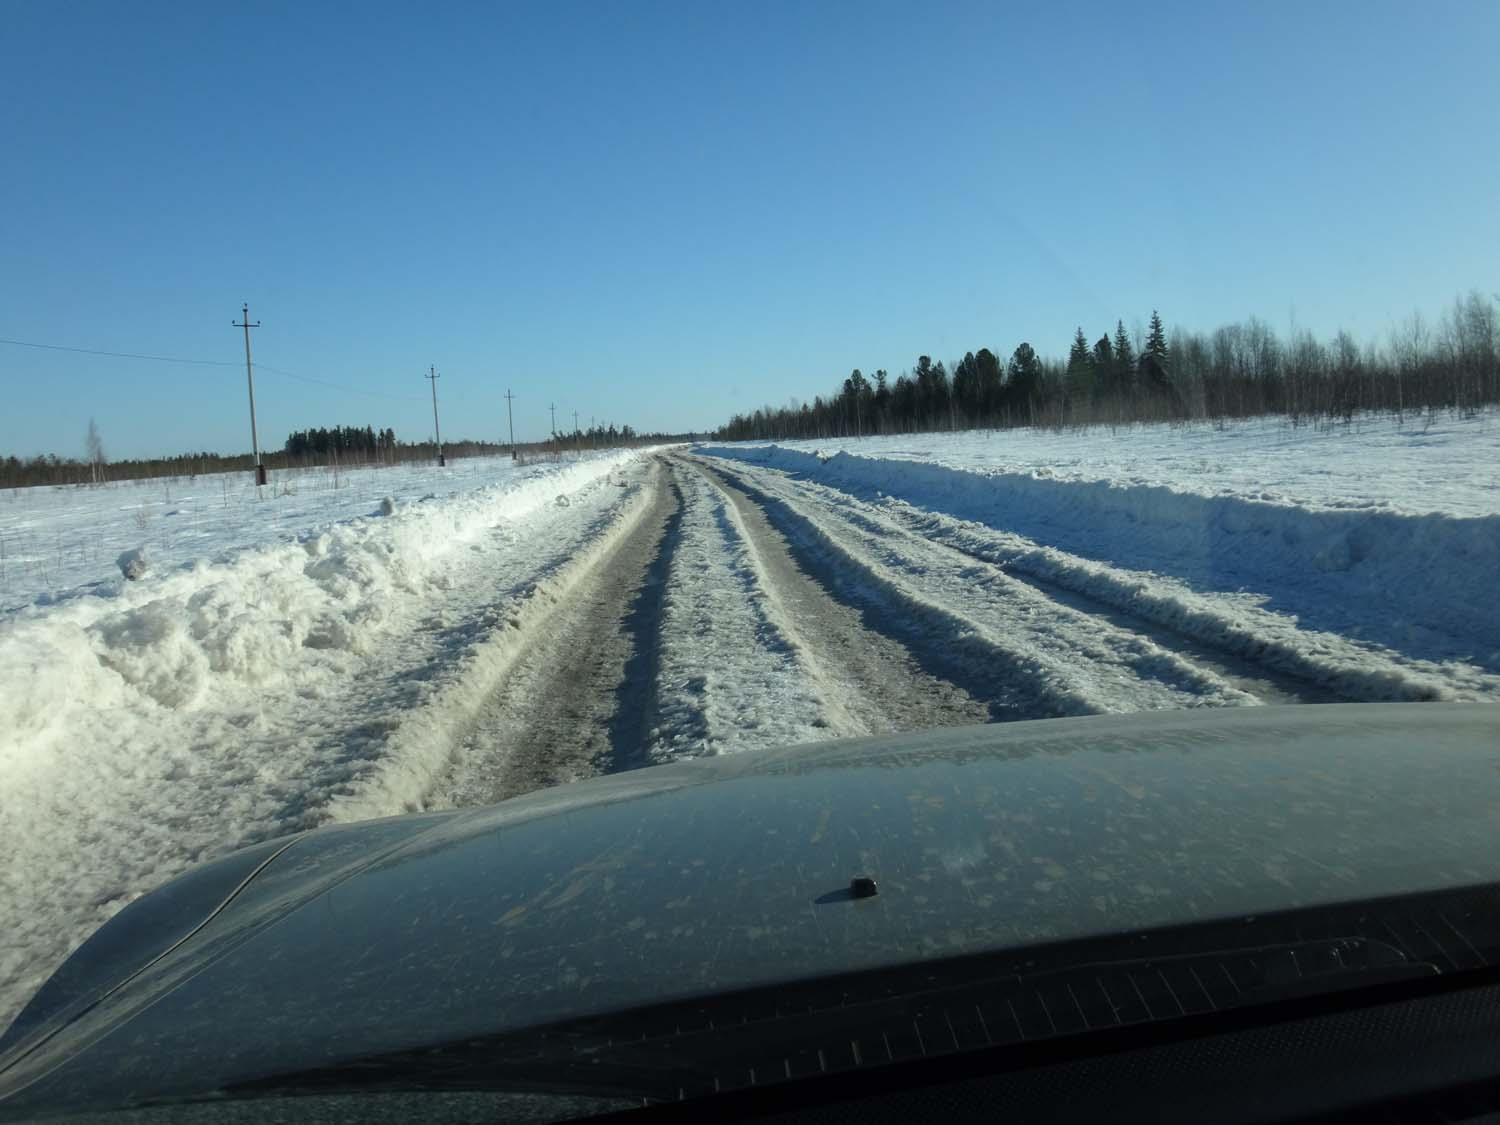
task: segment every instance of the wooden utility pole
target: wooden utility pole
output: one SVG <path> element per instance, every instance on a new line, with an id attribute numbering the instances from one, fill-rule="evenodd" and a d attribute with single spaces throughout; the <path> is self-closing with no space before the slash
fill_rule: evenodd
<path id="1" fill-rule="evenodd" d="M 508 388 L 504 396 L 507 402 L 507 413 L 510 441 L 510 445 L 512 450 L 513 460 L 516 456 L 516 452 L 514 436 L 513 421 L 512 401 L 514 397 Z"/>
<path id="2" fill-rule="evenodd" d="M 549 410 L 551 417 L 551 433 L 554 438 L 556 437 L 555 410 L 555 404 L 549 404 Z"/>
<path id="3" fill-rule="evenodd" d="M 575 429 L 574 431 L 575 435 L 579 432 L 578 427 L 579 414 L 577 410 L 572 412 L 575 424 Z"/>
<path id="4" fill-rule="evenodd" d="M 445 467 L 445 458 L 442 447 L 438 417 L 438 408 L 436 390 L 436 380 L 441 377 L 435 371 L 435 366 L 430 366 L 429 373 L 423 376 L 430 381 L 432 390 L 437 461 L 439 467 Z"/>
<path id="5" fill-rule="evenodd" d="M 252 446 L 256 484 L 259 486 L 267 484 L 267 472 L 262 463 L 258 444 L 253 383 L 253 373 L 249 330 L 260 326 L 260 321 L 250 322 L 248 318 L 248 303 L 242 305 L 243 322 L 232 322 L 233 326 L 244 328 L 248 392 L 252 438 Z"/>

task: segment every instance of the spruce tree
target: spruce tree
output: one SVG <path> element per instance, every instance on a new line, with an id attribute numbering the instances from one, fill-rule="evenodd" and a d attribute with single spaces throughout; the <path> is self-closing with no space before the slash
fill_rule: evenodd
<path id="1" fill-rule="evenodd" d="M 955 367 L 952 382 L 952 394 L 958 405 L 969 418 L 976 417 L 981 405 L 976 356 L 969 351 Z"/>
<path id="2" fill-rule="evenodd" d="M 1157 311 L 1153 310 L 1149 328 L 1148 336 L 1145 347 L 1145 353 L 1154 357 L 1164 372 L 1169 366 L 1168 348 L 1163 323 Z"/>
<path id="3" fill-rule="evenodd" d="M 1093 385 L 1093 357 L 1081 325 L 1076 331 L 1074 340 L 1070 350 L 1066 373 L 1066 386 L 1069 403 L 1075 406 L 1090 399 Z"/>
<path id="4" fill-rule="evenodd" d="M 1091 352 L 1084 333 L 1080 325 L 1076 330 L 1074 339 L 1070 351 L 1067 370 L 1070 377 L 1076 374 L 1086 374 L 1090 371 L 1092 364 Z"/>
<path id="5" fill-rule="evenodd" d="M 1028 413 L 1040 390 L 1041 372 L 1041 362 L 1029 342 L 1023 342 L 1015 350 L 1008 364 L 1008 378 L 1006 388 L 1007 405 L 1018 414 Z"/>
<path id="6" fill-rule="evenodd" d="M 1117 320 L 1117 327 L 1114 340 L 1114 358 L 1120 382 L 1127 384 L 1132 380 L 1135 364 L 1135 359 L 1131 341 L 1124 327 L 1122 320 Z"/>
<path id="7" fill-rule="evenodd" d="M 978 387 L 979 409 L 986 418 L 1000 405 L 1003 383 L 1003 373 L 999 359 L 986 348 L 981 348 L 975 357 Z"/>
<path id="8" fill-rule="evenodd" d="M 1164 388 L 1168 386 L 1169 356 L 1163 323 L 1157 311 L 1153 310 L 1147 339 L 1139 365 L 1142 383 L 1152 388 Z"/>
<path id="9" fill-rule="evenodd" d="M 1093 362 L 1097 380 L 1102 385 L 1113 388 L 1116 376 L 1113 351 L 1107 332 L 1093 346 Z"/>

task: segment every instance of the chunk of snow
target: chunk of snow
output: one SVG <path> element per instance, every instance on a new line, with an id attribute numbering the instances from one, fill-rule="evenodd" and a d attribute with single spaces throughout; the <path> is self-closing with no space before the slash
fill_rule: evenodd
<path id="1" fill-rule="evenodd" d="M 139 547 L 121 553 L 115 562 L 127 580 L 137 580 L 145 574 L 148 568 L 147 552 L 145 547 Z"/>

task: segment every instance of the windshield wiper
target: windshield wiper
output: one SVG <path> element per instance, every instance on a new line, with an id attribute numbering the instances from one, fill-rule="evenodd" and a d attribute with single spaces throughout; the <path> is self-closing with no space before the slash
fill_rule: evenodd
<path id="1" fill-rule="evenodd" d="M 1390 943 L 1359 937 L 1342 937 L 1153 956 L 1095 960 L 949 982 L 937 966 L 891 970 L 896 978 L 917 972 L 925 982 L 890 980 L 881 988 L 830 990 L 829 982 L 804 982 L 593 1018 L 392 1054 L 237 1085 L 224 1093 L 234 1096 L 383 1089 L 479 1090 L 620 1096 L 668 1100 L 961 1051 L 1065 1037 L 1440 974 L 1438 965 L 1410 957 Z"/>
<path id="2" fill-rule="evenodd" d="M 1297 946 L 1270 947 L 1254 955 L 1263 979 L 1261 983 L 1245 989 L 1233 1006 L 1250 1005 L 1440 975 L 1441 969 L 1431 961 L 1411 960 L 1390 944 L 1366 939 L 1345 939 Z"/>

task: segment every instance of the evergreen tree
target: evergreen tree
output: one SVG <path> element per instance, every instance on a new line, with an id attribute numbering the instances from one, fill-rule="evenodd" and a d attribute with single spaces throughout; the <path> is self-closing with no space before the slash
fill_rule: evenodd
<path id="1" fill-rule="evenodd" d="M 919 356 L 914 375 L 918 410 L 923 416 L 930 415 L 935 394 L 935 378 L 931 358 L 925 355 Z"/>
<path id="2" fill-rule="evenodd" d="M 1148 337 L 1145 345 L 1144 354 L 1153 356 L 1162 370 L 1166 371 L 1169 367 L 1169 360 L 1168 349 L 1163 323 L 1157 311 L 1153 310 L 1150 322 Z"/>
<path id="3" fill-rule="evenodd" d="M 910 432 L 916 422 L 918 399 L 916 383 L 908 376 L 904 374 L 896 378 L 893 390 L 891 404 L 891 411 L 893 418 L 902 432 Z"/>
<path id="4" fill-rule="evenodd" d="M 866 415 L 871 397 L 869 387 L 860 370 L 856 368 L 844 382 L 843 395 L 846 423 L 852 419 L 854 433 L 861 437 L 865 431 Z"/>
<path id="5" fill-rule="evenodd" d="M 876 373 L 873 400 L 873 404 L 876 423 L 871 429 L 878 428 L 883 429 L 888 425 L 890 405 L 892 395 L 888 382 L 888 373 L 883 369 L 878 369 Z"/>
<path id="6" fill-rule="evenodd" d="M 1133 382 L 1135 363 L 1134 351 L 1130 338 L 1125 329 L 1122 320 L 1118 320 L 1114 341 L 1114 359 L 1117 383 L 1127 387 Z"/>
<path id="7" fill-rule="evenodd" d="M 946 369 L 941 362 L 934 364 L 929 356 L 920 356 L 915 373 L 916 403 L 918 419 L 924 424 L 930 424 L 935 420 L 945 419 L 948 415 L 950 390 Z"/>
<path id="8" fill-rule="evenodd" d="M 972 419 L 978 415 L 982 407 L 976 355 L 969 351 L 954 368 L 952 393 L 957 405 L 967 419 Z"/>
<path id="9" fill-rule="evenodd" d="M 945 365 L 940 361 L 933 365 L 933 376 L 929 409 L 932 417 L 938 421 L 946 420 L 951 426 L 953 422 L 952 411 L 952 397 L 951 384 Z"/>
<path id="10" fill-rule="evenodd" d="M 1152 390 L 1169 388 L 1170 381 L 1168 377 L 1170 358 L 1163 324 L 1157 311 L 1153 310 L 1147 340 L 1139 364 L 1140 381 Z"/>
<path id="11" fill-rule="evenodd" d="M 1093 356 L 1081 326 L 1076 329 L 1074 341 L 1071 347 L 1066 372 L 1066 392 L 1070 406 L 1086 402 L 1091 398 L 1094 380 Z"/>
<path id="12" fill-rule="evenodd" d="M 988 348 L 981 348 L 975 356 L 976 379 L 978 386 L 978 398 L 980 415 L 985 418 L 989 417 L 999 408 L 1003 389 L 1003 373 L 999 359 Z"/>
<path id="13" fill-rule="evenodd" d="M 1110 333 L 1104 333 L 1094 344 L 1094 393 L 1103 392 L 1114 394 L 1118 389 L 1118 374 L 1115 370 L 1115 348 L 1110 347 Z"/>
<path id="14" fill-rule="evenodd" d="M 1030 344 L 1024 341 L 1015 350 L 1008 364 L 1006 391 L 1007 407 L 1018 416 L 1028 415 L 1040 393 L 1042 370 L 1041 361 Z"/>

